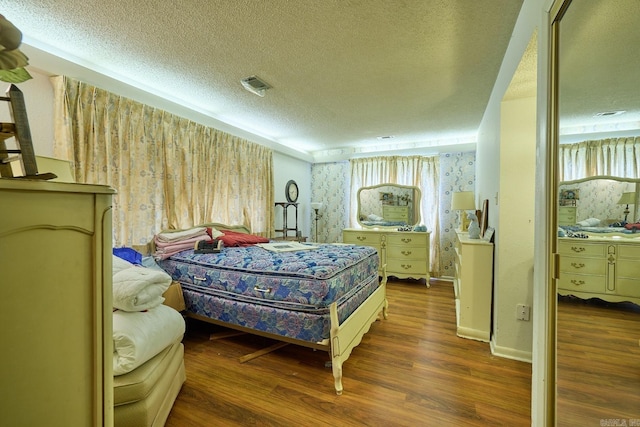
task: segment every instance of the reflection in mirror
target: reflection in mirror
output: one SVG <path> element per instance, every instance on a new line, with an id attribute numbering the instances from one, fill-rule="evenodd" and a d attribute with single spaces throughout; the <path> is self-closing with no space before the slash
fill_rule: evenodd
<path id="1" fill-rule="evenodd" d="M 418 187 L 386 183 L 374 186 L 360 188 L 357 193 L 358 213 L 358 223 L 363 227 L 367 228 L 415 226 L 420 222 L 420 203 L 421 193 Z"/>
<path id="2" fill-rule="evenodd" d="M 631 180 L 618 183 L 601 179 L 593 179 L 559 183 L 557 253 L 559 258 L 556 284 L 559 296 L 550 302 L 551 321 L 556 325 L 555 371 L 556 379 L 555 424 L 559 426 L 598 425 L 611 421 L 624 425 L 640 419 L 640 377 L 637 373 L 640 365 L 640 304 L 640 236 L 625 228 L 617 227 L 619 232 L 608 234 L 598 233 L 594 228 L 608 229 L 610 224 L 621 225 L 626 214 L 629 222 L 638 220 L 638 184 Z M 593 175 L 614 175 L 629 178 L 639 178 L 638 148 L 624 148 L 617 142 L 622 138 L 631 138 L 631 147 L 635 146 L 640 130 L 640 57 L 636 51 L 640 40 L 640 8 L 637 0 L 598 1 L 590 0 L 572 0 L 557 23 L 557 54 L 551 61 L 557 63 L 557 100 L 557 134 L 552 138 L 562 144 L 556 154 L 565 153 L 564 144 L 583 144 L 588 148 L 574 156 L 558 156 L 558 170 L 567 170 L 579 163 L 583 165 L 597 157 L 602 160 L 582 169 L 579 176 L 572 174 L 571 179 Z M 626 213 L 625 192 L 634 195 Z M 561 235 L 570 226 L 577 226 L 574 235 Z M 616 159 L 612 158 L 616 151 L 622 154 Z"/>
<path id="3" fill-rule="evenodd" d="M 615 232 L 633 234 L 636 230 L 626 224 L 639 222 L 636 213 L 640 180 L 634 179 L 603 176 L 596 176 L 578 180 L 561 182 L 559 188 L 558 225 L 569 230 L 608 234 Z"/>

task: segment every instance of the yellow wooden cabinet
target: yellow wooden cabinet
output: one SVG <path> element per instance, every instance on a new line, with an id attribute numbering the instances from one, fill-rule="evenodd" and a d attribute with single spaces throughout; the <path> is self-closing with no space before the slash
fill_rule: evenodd
<path id="1" fill-rule="evenodd" d="M 382 208 L 383 217 L 385 221 L 394 222 L 400 222 L 409 223 L 409 207 L 407 206 L 383 205 Z"/>
<path id="2" fill-rule="evenodd" d="M 456 307 L 457 335 L 461 337 L 487 342 L 490 338 L 493 271 L 493 244 L 483 239 L 470 239 L 467 232 L 456 231 L 455 252 L 455 265 L 454 292 Z"/>
<path id="3" fill-rule="evenodd" d="M 560 274 L 558 284 L 558 293 L 562 295 L 572 295 L 582 298 L 598 298 L 612 302 L 630 301 L 640 305 L 640 241 L 634 239 L 590 238 L 586 239 L 566 238 L 559 238 L 558 249 L 560 256 Z"/>
<path id="4" fill-rule="evenodd" d="M 577 221 L 577 207 L 573 206 L 560 206 L 558 209 L 558 225 L 575 225 Z"/>
<path id="5" fill-rule="evenodd" d="M 348 243 L 374 247 L 378 251 L 381 266 L 386 265 L 387 276 L 394 276 L 398 278 L 407 278 L 424 279 L 429 287 L 429 258 L 430 232 L 407 232 L 379 229 L 343 229 L 343 242 Z"/>
<path id="6" fill-rule="evenodd" d="M 0 356 L 0 417 L 4 426 L 111 426 L 113 422 L 112 329 L 112 225 L 111 210 L 113 189 L 103 186 L 9 179 L 0 179 L 0 264 L 2 291 L 0 302 L 0 335 L 3 341 Z"/>

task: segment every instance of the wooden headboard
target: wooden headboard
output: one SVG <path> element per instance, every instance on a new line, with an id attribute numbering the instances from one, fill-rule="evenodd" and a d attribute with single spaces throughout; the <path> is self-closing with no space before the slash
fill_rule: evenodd
<path id="1" fill-rule="evenodd" d="M 200 227 L 204 226 L 205 227 L 212 227 L 218 229 L 224 229 L 238 232 L 250 234 L 251 232 L 246 226 L 238 224 L 239 225 L 228 225 L 220 223 L 214 223 L 208 223 L 197 225 Z"/>

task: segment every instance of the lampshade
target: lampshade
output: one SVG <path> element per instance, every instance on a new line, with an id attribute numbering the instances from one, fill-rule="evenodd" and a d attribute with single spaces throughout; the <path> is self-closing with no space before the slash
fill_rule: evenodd
<path id="1" fill-rule="evenodd" d="M 633 192 L 626 192 L 624 193 L 623 193 L 617 204 L 634 204 L 635 200 L 635 193 Z"/>
<path id="2" fill-rule="evenodd" d="M 312 202 L 311 204 L 311 208 L 315 210 L 318 210 L 322 208 L 323 204 L 322 202 Z"/>
<path id="3" fill-rule="evenodd" d="M 452 210 L 475 210 L 475 197 L 473 192 L 468 191 L 466 192 L 454 192 L 452 195 L 452 202 L 451 206 Z"/>

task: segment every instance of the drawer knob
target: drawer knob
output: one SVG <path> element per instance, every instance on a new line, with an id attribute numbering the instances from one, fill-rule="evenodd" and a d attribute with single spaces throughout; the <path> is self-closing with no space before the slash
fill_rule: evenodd
<path id="1" fill-rule="evenodd" d="M 357 240 L 362 241 L 366 240 L 366 236 L 356 236 Z"/>
<path id="2" fill-rule="evenodd" d="M 583 263 L 579 263 L 573 262 L 575 263 L 571 263 L 571 266 L 577 269 L 583 268 L 586 265 Z"/>
<path id="3" fill-rule="evenodd" d="M 569 281 L 574 285 L 578 286 L 583 285 L 586 283 L 582 280 L 571 279 L 573 280 Z"/>
<path id="4" fill-rule="evenodd" d="M 413 240 L 410 238 L 401 238 L 401 241 L 405 243 L 409 243 Z"/>
<path id="5" fill-rule="evenodd" d="M 411 269 L 412 267 L 412 265 L 408 264 L 403 264 L 400 266 L 406 270 Z"/>
<path id="6" fill-rule="evenodd" d="M 406 256 L 408 256 L 412 254 L 412 251 L 401 251 L 402 254 Z"/>
<path id="7" fill-rule="evenodd" d="M 580 253 L 581 252 L 585 251 L 585 247 L 578 247 L 572 246 L 571 249 L 572 251 Z"/>

